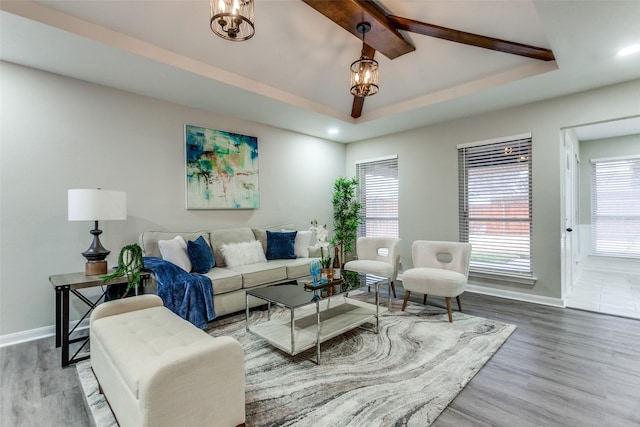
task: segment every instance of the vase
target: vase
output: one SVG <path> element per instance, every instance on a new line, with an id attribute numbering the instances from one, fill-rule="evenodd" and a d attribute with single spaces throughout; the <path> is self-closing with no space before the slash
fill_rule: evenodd
<path id="1" fill-rule="evenodd" d="M 327 280 L 329 282 L 333 281 L 334 279 L 334 269 L 332 268 L 322 268 L 321 272 L 322 274 L 326 274 Z"/>

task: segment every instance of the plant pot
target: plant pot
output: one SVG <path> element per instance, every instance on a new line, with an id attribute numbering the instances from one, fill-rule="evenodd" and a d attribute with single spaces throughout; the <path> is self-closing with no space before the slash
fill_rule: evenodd
<path id="1" fill-rule="evenodd" d="M 334 280 L 334 269 L 332 268 L 322 268 L 321 270 L 321 274 L 326 274 L 327 280 L 329 282 Z"/>

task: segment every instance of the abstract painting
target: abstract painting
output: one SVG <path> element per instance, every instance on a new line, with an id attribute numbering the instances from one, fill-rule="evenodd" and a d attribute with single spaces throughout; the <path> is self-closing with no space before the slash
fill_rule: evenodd
<path id="1" fill-rule="evenodd" d="M 186 209 L 255 209 L 259 207 L 258 150 L 257 138 L 228 132 L 189 125 L 185 125 L 186 171 Z"/>

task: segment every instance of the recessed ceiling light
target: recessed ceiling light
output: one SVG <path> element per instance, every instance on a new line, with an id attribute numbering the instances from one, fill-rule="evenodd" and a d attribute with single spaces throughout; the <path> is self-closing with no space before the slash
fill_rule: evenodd
<path id="1" fill-rule="evenodd" d="M 640 52 L 640 44 L 634 44 L 636 45 L 631 45 L 624 48 L 618 51 L 617 54 L 619 56 L 624 56 L 629 55 Z"/>
<path id="2" fill-rule="evenodd" d="M 339 132 L 340 131 L 336 128 L 330 128 L 329 130 L 328 128 L 328 133 L 332 135 L 338 134 Z"/>

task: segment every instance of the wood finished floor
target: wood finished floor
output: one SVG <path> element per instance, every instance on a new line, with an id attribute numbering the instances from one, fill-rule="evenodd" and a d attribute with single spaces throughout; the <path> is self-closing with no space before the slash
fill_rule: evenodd
<path id="1" fill-rule="evenodd" d="M 640 426 L 640 321 L 571 309 L 563 309 L 467 293 L 462 296 L 463 310 L 469 314 L 499 320 L 517 325 L 516 331 L 484 367 L 441 414 L 433 426 Z M 81 391 L 74 367 L 61 369 L 59 350 L 54 348 L 54 338 L 0 348 L 0 425 L 4 427 L 15 426 L 89 426 L 91 422 L 86 412 Z M 432 298 L 431 304 L 444 307 L 444 299 Z M 421 296 L 413 294 L 411 300 L 421 301 Z M 400 287 L 398 298 L 404 295 Z"/>

